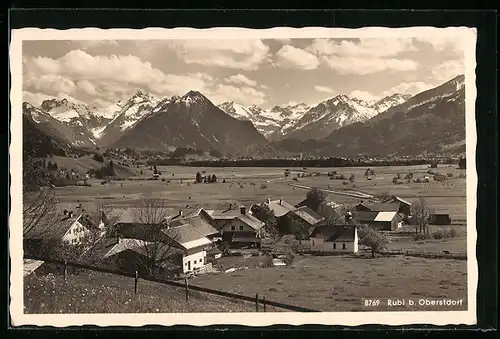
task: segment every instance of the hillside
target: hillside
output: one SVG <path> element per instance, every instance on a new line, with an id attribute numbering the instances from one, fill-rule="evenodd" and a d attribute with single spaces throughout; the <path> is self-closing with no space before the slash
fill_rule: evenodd
<path id="1" fill-rule="evenodd" d="M 264 146 L 267 142 L 263 135 L 257 131 L 251 122 L 239 120 L 225 113 L 199 92 L 191 91 L 179 98 L 163 101 L 154 108 L 153 113 L 140 120 L 130 129 L 125 132 L 116 142 L 112 143 L 112 147 L 123 148 L 128 147 L 140 149 L 165 150 L 172 146 L 196 148 L 207 150 L 212 149 L 225 153 L 242 154 L 251 154 L 256 148 Z"/>
<path id="2" fill-rule="evenodd" d="M 156 313 L 209 312 L 251 312 L 255 310 L 255 306 L 251 303 L 245 302 L 235 302 L 227 298 L 191 291 L 190 300 L 186 303 L 184 289 L 142 280 L 138 281 L 138 294 L 134 295 L 134 279 L 116 275 L 91 271 L 85 271 L 74 274 L 70 271 L 67 283 L 61 275 L 62 268 L 54 265 L 43 264 L 35 273 L 24 277 L 24 297 L 25 313 L 32 314 L 39 314 L 62 313 L 66 314 L 83 313 Z"/>
<path id="3" fill-rule="evenodd" d="M 405 155 L 413 155 L 429 153 L 456 152 L 464 149 L 465 141 L 465 97 L 464 76 L 461 75 L 439 86 L 416 95 L 400 105 L 394 107 L 378 115 L 364 123 L 358 123 L 341 128 L 333 132 L 321 141 L 326 145 L 321 147 L 320 154 L 325 155 L 335 155 L 350 156 L 359 154 L 380 155 L 400 154 Z"/>
<path id="4" fill-rule="evenodd" d="M 64 142 L 64 141 L 53 135 L 48 134 L 43 131 L 34 123 L 28 117 L 23 115 L 23 154 L 32 156 L 33 157 L 44 157 L 49 154 L 65 155 L 71 148 L 71 146 Z"/>

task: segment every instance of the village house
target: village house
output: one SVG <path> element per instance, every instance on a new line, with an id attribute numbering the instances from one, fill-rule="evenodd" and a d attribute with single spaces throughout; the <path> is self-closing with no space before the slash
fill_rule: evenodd
<path id="1" fill-rule="evenodd" d="M 358 236 L 357 227 L 354 225 L 320 225 L 315 228 L 310 237 L 310 242 L 311 250 L 328 252 L 351 253 L 358 253 Z"/>
<path id="2" fill-rule="evenodd" d="M 201 234 L 209 239 L 213 241 L 219 239 L 220 232 L 211 225 L 208 220 L 202 217 L 199 213 L 201 213 L 201 208 L 198 214 L 191 214 L 187 216 L 175 217 L 171 219 L 168 223 L 169 226 L 172 227 L 184 225 L 189 225 L 197 230 Z M 180 211 L 180 215 L 182 215 L 182 211 Z"/>
<path id="3" fill-rule="evenodd" d="M 405 218 L 403 219 L 408 219 L 411 214 L 411 203 L 397 196 L 393 196 L 393 197 L 387 199 L 383 201 L 383 203 L 388 204 L 397 204 L 399 205 L 398 212 L 399 213 Z"/>
<path id="4" fill-rule="evenodd" d="M 246 207 L 234 208 L 232 204 L 225 210 L 201 210 L 199 215 L 206 220 L 216 229 L 217 229 L 222 237 L 222 241 L 233 246 L 251 246 L 260 247 L 261 239 L 261 230 L 265 224 L 265 223 L 259 220 L 249 213 Z"/>
<path id="5" fill-rule="evenodd" d="M 321 203 L 317 210 L 318 214 L 322 215 L 323 216 L 328 216 L 339 217 L 340 213 L 338 211 L 340 205 L 330 200 L 326 200 Z M 314 202 L 307 198 L 306 198 L 294 206 L 297 208 L 305 206 L 306 206 L 314 210 L 315 206 Z"/>
<path id="6" fill-rule="evenodd" d="M 429 224 L 434 225 L 450 225 L 451 223 L 451 219 L 449 213 L 445 212 L 436 212 L 438 213 L 434 213 L 430 214 L 429 219 Z"/>
<path id="7" fill-rule="evenodd" d="M 190 272 L 202 268 L 207 262 L 207 256 L 206 249 L 212 245 L 212 241 L 207 238 L 199 231 L 194 227 L 187 223 L 183 222 L 177 222 L 175 226 L 165 224 L 161 227 L 160 234 L 155 236 L 156 240 L 140 239 L 141 235 L 148 232 L 136 232 L 138 238 L 122 237 L 117 238 L 115 244 L 107 252 L 103 257 L 104 260 L 112 257 L 120 257 L 113 260 L 119 260 L 121 268 L 143 272 L 147 272 L 146 263 L 151 261 L 154 255 L 156 256 L 156 266 L 163 271 L 176 271 L 184 273 Z M 148 227 L 139 225 L 137 228 Z"/>
<path id="8" fill-rule="evenodd" d="M 90 219 L 89 216 L 82 214 L 76 214 L 72 211 L 64 210 L 60 218 L 52 225 L 40 225 L 32 229 L 24 238 L 26 244 L 33 248 L 40 246 L 43 242 L 47 243 L 56 241 L 68 245 L 78 245 L 82 244 L 86 236 L 97 228 L 103 229 L 103 222 L 96 226 Z"/>
<path id="9" fill-rule="evenodd" d="M 162 231 L 170 240 L 174 242 L 174 246 L 182 251 L 180 264 L 182 268 L 183 273 L 191 272 L 201 268 L 207 263 L 207 254 L 206 249 L 212 245 L 212 241 L 204 236 L 194 227 L 186 223 L 178 226 L 170 226 Z"/>
<path id="10" fill-rule="evenodd" d="M 296 207 L 281 199 L 274 200 L 268 199 L 267 201 L 267 205 L 271 211 L 273 211 L 275 217 L 279 219 L 279 218 L 283 217 L 296 209 Z"/>
<path id="11" fill-rule="evenodd" d="M 305 205 L 301 207 L 296 209 L 289 214 L 292 220 L 293 220 L 301 227 L 306 230 L 307 235 L 311 234 L 315 227 L 325 221 L 325 218 L 321 216 L 313 210 Z"/>
<path id="12" fill-rule="evenodd" d="M 150 274 L 148 265 L 153 255 L 156 256 L 155 261 L 155 265 L 161 275 L 167 271 L 180 271 L 180 266 L 178 258 L 182 256 L 182 251 L 172 246 L 168 245 L 145 241 L 140 239 L 126 238 L 119 238 L 114 240 L 109 239 L 110 243 L 103 243 L 103 247 L 105 251 L 101 261 L 105 264 L 111 264 L 118 269 L 132 272 L 136 271 L 142 274 Z"/>
<path id="13" fill-rule="evenodd" d="M 357 210 L 358 211 L 354 211 L 353 219 L 359 224 L 366 225 L 378 230 L 384 230 L 389 231 L 398 229 L 402 226 L 402 222 L 399 215 L 396 211 L 391 211 L 387 212 Z"/>

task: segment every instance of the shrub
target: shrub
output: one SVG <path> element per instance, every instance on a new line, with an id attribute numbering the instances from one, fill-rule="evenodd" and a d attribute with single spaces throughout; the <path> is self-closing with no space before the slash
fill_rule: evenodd
<path id="1" fill-rule="evenodd" d="M 294 178 L 291 180 L 298 181 L 298 178 Z"/>
<path id="2" fill-rule="evenodd" d="M 419 233 L 414 236 L 414 240 L 417 241 L 425 240 L 429 239 L 429 235 L 423 233 Z"/>
<path id="3" fill-rule="evenodd" d="M 437 231 L 432 233 L 432 237 L 435 239 L 442 239 L 446 237 L 446 233 L 445 230 L 441 229 Z"/>
<path id="4" fill-rule="evenodd" d="M 261 184 L 260 189 L 266 189 L 267 187 L 267 185 L 265 184 Z"/>
<path id="5" fill-rule="evenodd" d="M 453 173 L 447 173 L 447 177 L 453 177 Z"/>

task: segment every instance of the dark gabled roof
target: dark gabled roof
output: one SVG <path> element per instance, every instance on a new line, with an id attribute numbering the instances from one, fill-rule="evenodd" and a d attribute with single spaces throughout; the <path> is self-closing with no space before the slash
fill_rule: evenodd
<path id="1" fill-rule="evenodd" d="M 181 225 L 161 230 L 166 236 L 185 249 L 189 249 L 197 247 L 204 246 L 211 244 L 211 241 L 209 240 L 193 227 L 188 224 Z"/>
<path id="2" fill-rule="evenodd" d="M 386 212 L 397 212 L 399 209 L 399 204 L 397 203 L 376 203 L 374 204 L 368 204 L 370 205 L 364 204 L 371 210 L 369 211 Z"/>
<path id="3" fill-rule="evenodd" d="M 186 224 L 191 226 L 204 236 L 208 236 L 213 235 L 219 233 L 219 232 L 206 221 L 201 217 L 197 215 L 193 216 L 187 217 L 177 219 L 170 222 L 169 224 L 171 227 L 180 226 Z"/>
<path id="4" fill-rule="evenodd" d="M 393 196 L 383 201 L 383 203 L 387 203 L 391 201 L 394 201 L 399 202 L 406 205 L 411 206 L 411 203 L 408 201 L 401 198 L 397 196 Z"/>
<path id="5" fill-rule="evenodd" d="M 379 213 L 376 211 L 355 211 L 353 215 L 354 220 L 358 221 L 359 222 L 373 222 Z"/>
<path id="6" fill-rule="evenodd" d="M 315 225 L 320 222 L 324 220 L 325 218 L 321 216 L 316 212 L 310 208 L 306 206 L 302 206 L 294 210 L 292 213 L 299 217 L 306 222 L 311 225 Z"/>
<path id="7" fill-rule="evenodd" d="M 354 241 L 355 237 L 356 227 L 352 225 L 347 225 L 345 226 L 339 226 L 331 236 L 326 239 L 326 241 Z"/>
<path id="8" fill-rule="evenodd" d="M 43 225 L 40 223 L 34 226 L 24 237 L 27 239 L 44 239 L 48 240 L 50 239 L 61 240 L 66 233 L 75 222 L 80 219 L 81 215 L 74 215 L 70 217 L 66 215 L 61 215 L 58 220 L 51 225 Z"/>
<path id="9" fill-rule="evenodd" d="M 355 231 L 356 227 L 353 225 L 323 225 L 321 226 L 317 226 L 312 233 L 310 237 L 317 238 L 322 238 L 326 241 L 335 241 L 339 240 L 352 241 L 355 239 Z"/>
<path id="10" fill-rule="evenodd" d="M 242 215 L 241 213 L 240 215 L 236 217 L 238 219 L 247 225 L 255 230 L 259 230 L 261 228 L 266 224 L 252 215 L 248 214 Z"/>

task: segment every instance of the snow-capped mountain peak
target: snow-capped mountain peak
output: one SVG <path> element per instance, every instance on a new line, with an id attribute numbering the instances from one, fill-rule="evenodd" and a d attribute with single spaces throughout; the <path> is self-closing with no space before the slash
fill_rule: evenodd
<path id="1" fill-rule="evenodd" d="M 210 104 L 211 103 L 209 99 L 204 96 L 203 94 L 198 91 L 191 90 L 184 95 L 179 99 L 175 102 L 179 102 L 184 104 L 188 106 L 195 104 L 196 105 L 202 106 L 206 106 Z"/>

